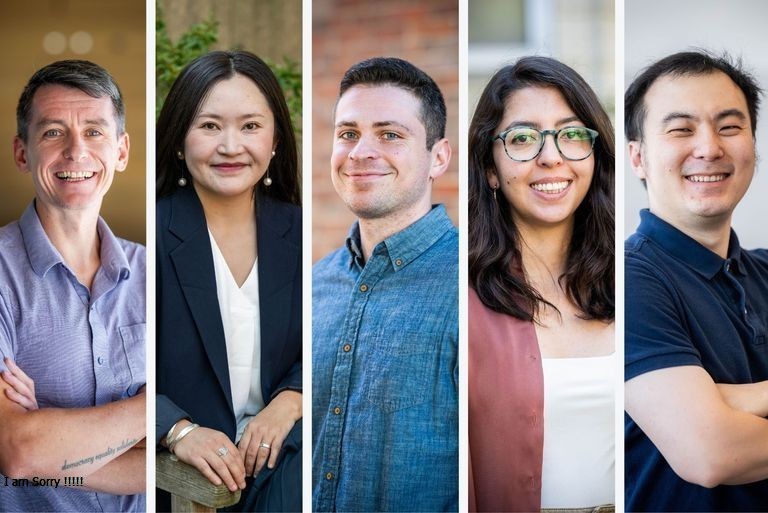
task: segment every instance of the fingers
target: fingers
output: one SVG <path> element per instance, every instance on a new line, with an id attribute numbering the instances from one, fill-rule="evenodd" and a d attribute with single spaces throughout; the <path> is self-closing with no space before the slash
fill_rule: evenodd
<path id="1" fill-rule="evenodd" d="M 285 438 L 279 439 L 276 438 L 272 443 L 269 457 L 267 465 L 269 469 L 273 469 L 275 466 Z"/>
<path id="2" fill-rule="evenodd" d="M 246 472 L 250 475 L 256 476 L 266 465 L 271 469 L 275 466 L 281 449 L 287 433 L 283 427 L 279 426 L 270 426 L 259 423 L 256 418 L 247 426 L 239 445 L 241 450 L 244 454 Z"/>
<path id="3" fill-rule="evenodd" d="M 212 483 L 217 486 L 223 483 L 231 491 L 245 488 L 245 471 L 241 454 L 225 434 L 215 430 L 199 427 L 187 434 L 174 448 L 175 455 L 181 460 L 194 466 Z"/>
<path id="4" fill-rule="evenodd" d="M 16 403 L 28 411 L 37 409 L 37 404 L 29 400 L 26 396 L 22 395 L 17 392 L 12 388 L 5 388 L 5 394 L 8 399 Z"/>

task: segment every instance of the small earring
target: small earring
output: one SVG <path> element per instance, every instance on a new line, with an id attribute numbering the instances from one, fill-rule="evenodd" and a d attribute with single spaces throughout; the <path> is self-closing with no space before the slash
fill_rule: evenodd
<path id="1" fill-rule="evenodd" d="M 272 180 L 269 176 L 267 170 L 267 175 L 264 179 L 263 182 L 266 187 L 268 187 L 272 184 Z"/>
<path id="2" fill-rule="evenodd" d="M 184 156 L 182 152 L 181 151 L 177 151 L 176 155 L 179 160 L 184 160 Z"/>
<path id="3" fill-rule="evenodd" d="M 178 180 L 177 182 L 180 187 L 185 187 L 187 183 L 187 182 L 186 178 L 182 175 Z M 183 171 L 182 172 L 183 174 Z"/>
<path id="4" fill-rule="evenodd" d="M 272 152 L 272 156 L 273 158 L 276 154 L 276 151 L 273 150 Z"/>
<path id="5" fill-rule="evenodd" d="M 498 188 L 498 186 L 494 187 L 492 187 L 493 198 L 495 202 L 496 201 L 497 201 L 496 191 Z"/>

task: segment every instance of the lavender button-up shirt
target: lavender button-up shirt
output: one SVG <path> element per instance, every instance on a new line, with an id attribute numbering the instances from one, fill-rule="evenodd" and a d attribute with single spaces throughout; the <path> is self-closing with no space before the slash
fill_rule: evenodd
<path id="1" fill-rule="evenodd" d="M 101 241 L 101 266 L 94 279 L 91 290 L 80 283 L 46 235 L 32 202 L 19 221 L 0 228 L 0 369 L 5 369 L 1 357 L 10 356 L 34 381 L 39 407 L 76 408 L 97 406 L 134 396 L 145 381 L 146 296 L 145 281 L 145 250 L 143 246 L 116 238 L 102 219 L 98 220 L 98 231 Z M 4 486 L 6 476 L 0 475 L 0 511 L 145 511 L 145 495 L 119 496 L 69 487 L 31 486 L 18 487 Z M 99 429 L 93 425 L 82 429 Z"/>

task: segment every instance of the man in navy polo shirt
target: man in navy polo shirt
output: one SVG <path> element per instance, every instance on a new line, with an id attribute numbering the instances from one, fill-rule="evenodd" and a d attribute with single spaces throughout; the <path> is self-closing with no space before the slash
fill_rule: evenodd
<path id="1" fill-rule="evenodd" d="M 641 224 L 625 245 L 626 321 L 625 405 L 626 463 L 626 511 L 762 511 L 768 509 L 768 374 L 768 251 L 744 251 L 730 226 L 732 213 L 750 185 L 755 169 L 755 130 L 760 90 L 753 78 L 732 61 L 703 52 L 684 52 L 665 57 L 640 73 L 625 94 L 625 129 L 633 171 L 646 184 L 650 208 L 641 212 Z"/>

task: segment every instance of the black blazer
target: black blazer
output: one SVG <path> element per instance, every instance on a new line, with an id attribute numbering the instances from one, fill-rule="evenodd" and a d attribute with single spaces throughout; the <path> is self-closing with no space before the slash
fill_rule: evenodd
<path id="1" fill-rule="evenodd" d="M 157 368 L 156 443 L 164 436 L 175 422 L 187 416 L 202 426 L 225 432 L 233 441 L 236 435 L 236 423 L 232 402 L 225 340 L 217 294 L 211 244 L 202 207 L 193 187 L 186 187 L 157 202 L 156 307 L 156 362 Z M 302 391 L 302 246 L 302 223 L 300 207 L 259 196 L 257 202 L 258 273 L 261 341 L 261 383 L 263 396 L 266 403 L 284 389 Z"/>

